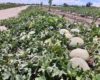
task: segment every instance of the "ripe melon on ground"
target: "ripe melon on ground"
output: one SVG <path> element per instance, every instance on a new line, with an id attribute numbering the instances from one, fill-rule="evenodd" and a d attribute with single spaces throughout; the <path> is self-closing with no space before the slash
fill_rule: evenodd
<path id="1" fill-rule="evenodd" d="M 67 33 L 71 33 L 66 29 L 61 29 L 59 30 L 60 34 L 62 34 L 63 35 Z"/>
<path id="2" fill-rule="evenodd" d="M 74 57 L 78 58 L 81 58 L 85 60 L 88 60 L 89 58 L 89 54 L 87 50 L 78 48 L 73 50 L 72 50 L 69 55 L 71 58 L 76 58 Z"/>
<path id="3" fill-rule="evenodd" d="M 70 41 L 69 46 L 74 47 L 79 46 L 83 46 L 84 44 L 84 40 L 82 38 L 78 37 L 74 37 L 70 39 Z"/>
<path id="4" fill-rule="evenodd" d="M 72 58 L 70 61 L 70 62 L 72 66 L 72 68 L 77 68 L 78 67 L 82 69 L 83 69 L 83 71 L 91 70 L 90 69 L 90 68 L 86 62 L 86 61 L 80 58 Z"/>
<path id="5" fill-rule="evenodd" d="M 3 32 L 1 31 L 6 31 L 8 29 L 4 26 L 0 26 L 0 31 Z"/>
<path id="6" fill-rule="evenodd" d="M 60 34 L 65 35 L 65 37 L 69 39 L 73 37 L 71 33 L 66 29 L 61 29 L 59 30 Z"/>

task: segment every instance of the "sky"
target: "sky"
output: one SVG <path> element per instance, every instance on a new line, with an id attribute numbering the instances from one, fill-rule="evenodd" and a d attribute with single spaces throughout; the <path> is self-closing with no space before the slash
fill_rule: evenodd
<path id="1" fill-rule="evenodd" d="M 88 2 L 92 2 L 93 4 L 93 6 L 100 6 L 100 0 L 53 0 L 53 4 L 58 4 L 59 5 L 65 3 L 69 4 L 70 5 L 84 5 Z M 44 4 L 48 4 L 48 0 L 0 0 L 0 3 L 7 2 L 20 3 L 39 3 L 43 2 Z"/>

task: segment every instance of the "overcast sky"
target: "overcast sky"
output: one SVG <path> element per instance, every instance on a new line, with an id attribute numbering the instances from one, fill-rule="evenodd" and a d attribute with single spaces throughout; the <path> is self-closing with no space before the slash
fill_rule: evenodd
<path id="1" fill-rule="evenodd" d="M 88 2 L 92 2 L 94 4 L 92 5 L 99 6 L 100 6 L 100 0 L 53 0 L 53 4 L 61 4 L 66 3 L 72 5 L 84 5 Z M 44 4 L 48 4 L 48 0 L 0 0 L 0 3 L 4 2 L 8 2 L 21 3 L 38 3 L 43 2 Z"/>

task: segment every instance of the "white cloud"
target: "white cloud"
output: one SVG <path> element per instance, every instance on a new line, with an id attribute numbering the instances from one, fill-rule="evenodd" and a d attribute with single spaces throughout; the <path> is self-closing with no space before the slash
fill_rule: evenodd
<path id="1" fill-rule="evenodd" d="M 93 6 L 100 7 L 100 3 L 93 3 Z"/>

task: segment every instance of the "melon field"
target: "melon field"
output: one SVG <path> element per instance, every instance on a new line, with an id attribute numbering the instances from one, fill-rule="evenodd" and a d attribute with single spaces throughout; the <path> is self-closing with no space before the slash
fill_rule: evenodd
<path id="1" fill-rule="evenodd" d="M 93 24 L 92 25 L 87 27 L 81 24 L 74 23 L 70 23 L 70 22 L 65 20 L 63 16 L 59 16 L 48 13 L 48 12 L 40 7 L 30 6 L 25 10 L 20 13 L 18 18 L 12 18 L 5 20 L 1 20 L 0 22 L 0 26 L 4 28 L 0 28 L 0 80 L 100 80 L 100 27 Z"/>

